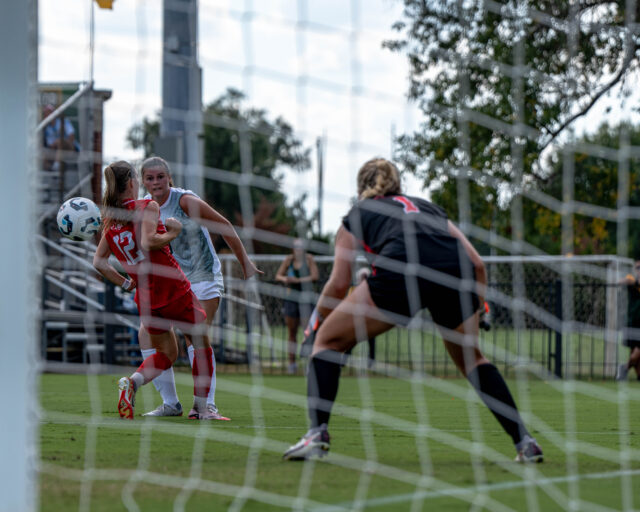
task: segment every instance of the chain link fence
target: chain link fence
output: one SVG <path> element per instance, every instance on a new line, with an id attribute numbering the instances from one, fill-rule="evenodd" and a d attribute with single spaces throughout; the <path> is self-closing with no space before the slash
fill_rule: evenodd
<path id="1" fill-rule="evenodd" d="M 490 305 L 491 330 L 480 332 L 480 346 L 486 356 L 507 375 L 523 366 L 543 376 L 553 375 L 565 378 L 612 378 L 619 361 L 627 359 L 627 352 L 620 345 L 627 310 L 625 289 L 615 283 L 632 269 L 632 260 L 613 257 L 528 257 L 486 257 L 489 286 L 486 297 Z M 59 246 L 47 241 L 68 263 L 58 270 L 49 269 L 43 277 L 42 359 L 75 363 L 100 362 L 131 365 L 139 362 L 136 334 L 137 321 L 135 307 L 122 292 L 90 276 L 93 270 L 86 260 L 92 248 L 70 243 Z M 275 281 L 276 272 L 285 255 L 254 256 L 253 260 L 265 274 L 248 282 L 242 278 L 240 267 L 232 255 L 221 255 L 226 290 L 214 322 L 211 336 L 221 370 L 245 372 L 253 365 L 259 365 L 265 372 L 287 373 L 289 350 L 299 351 L 303 327 L 298 330 L 296 347 L 290 346 L 284 313 L 285 286 Z M 369 371 L 388 375 L 405 368 L 445 376 L 458 374 L 427 311 L 423 311 L 407 327 L 395 328 L 376 338 L 375 343 L 361 343 L 356 346 L 346 366 L 345 372 Z M 311 291 L 298 294 L 298 300 L 314 304 L 330 274 L 333 257 L 317 256 L 319 278 Z M 297 373 L 304 373 L 305 362 L 298 359 Z M 357 263 L 364 268 L 367 263 L 363 260 Z"/>
<path id="2" fill-rule="evenodd" d="M 567 258 L 555 257 L 485 257 L 489 284 L 487 299 L 490 305 L 491 330 L 481 332 L 480 345 L 486 356 L 508 374 L 524 366 L 540 374 L 574 378 L 611 378 L 620 359 L 626 359 L 619 346 L 621 330 L 626 320 L 626 297 L 617 281 L 632 268 L 632 260 L 600 256 Z M 260 364 L 265 371 L 283 373 L 287 371 L 288 346 L 283 304 L 287 289 L 274 279 L 284 256 L 257 256 L 253 259 L 264 273 L 252 294 L 248 292 L 239 267 L 232 256 L 222 255 L 227 290 L 218 316 L 214 335 L 221 364 L 237 363 L 235 370 L 245 371 L 244 365 Z M 346 371 L 355 372 L 367 369 L 385 374 L 408 368 L 438 375 L 455 375 L 457 371 L 447 356 L 440 336 L 425 310 L 407 328 L 395 328 L 376 339 L 373 354 L 371 344 L 361 343 L 354 349 Z M 316 257 L 320 278 L 314 285 L 314 299 L 329 278 L 333 257 Z M 302 325 L 298 333 L 297 350 L 302 339 Z M 305 302 L 309 298 L 301 293 L 299 298 Z M 367 266 L 363 259 L 359 265 Z"/>

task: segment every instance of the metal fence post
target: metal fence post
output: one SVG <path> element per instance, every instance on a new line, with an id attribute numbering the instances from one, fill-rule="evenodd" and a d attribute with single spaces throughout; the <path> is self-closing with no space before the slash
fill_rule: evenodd
<path id="1" fill-rule="evenodd" d="M 249 305 L 247 300 L 244 313 L 246 325 L 246 345 L 247 361 L 250 368 L 254 362 L 252 331 L 253 318 L 252 317 L 252 309 Z"/>
<path id="2" fill-rule="evenodd" d="M 114 343 L 115 327 L 113 324 L 112 316 L 115 310 L 115 288 L 112 283 L 105 281 L 105 293 L 104 297 L 105 315 L 107 319 L 105 323 L 104 332 L 105 356 L 105 364 L 114 364 L 115 360 L 114 353 Z"/>
<path id="3" fill-rule="evenodd" d="M 613 284 L 617 281 L 619 272 L 618 269 L 618 261 L 616 259 L 607 266 L 607 279 L 606 298 L 605 349 L 603 368 L 603 373 L 605 377 L 611 377 L 615 376 L 615 372 L 617 360 L 617 339 L 619 312 L 618 295 L 618 287 Z"/>
<path id="4" fill-rule="evenodd" d="M 219 334 L 218 338 L 219 344 L 219 356 L 218 361 L 221 365 L 226 363 L 225 348 L 225 328 L 227 324 L 228 310 L 228 305 L 230 301 L 223 297 L 221 300 L 221 304 L 219 310 L 219 315 L 217 315 L 219 320 Z"/>
<path id="5" fill-rule="evenodd" d="M 557 378 L 562 378 L 562 324 L 563 316 L 562 293 L 562 281 L 558 279 L 555 284 L 555 313 L 559 323 L 560 327 L 555 330 L 556 335 L 555 338 L 554 365 L 554 373 Z"/>

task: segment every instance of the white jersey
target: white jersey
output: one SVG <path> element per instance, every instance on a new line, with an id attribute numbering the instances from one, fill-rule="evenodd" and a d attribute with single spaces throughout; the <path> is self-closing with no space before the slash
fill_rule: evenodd
<path id="1" fill-rule="evenodd" d="M 223 288 L 223 279 L 221 269 L 221 264 L 212 243 L 208 230 L 189 217 L 180 206 L 180 200 L 184 193 L 198 197 L 193 191 L 171 187 L 169 197 L 160 207 L 160 218 L 164 223 L 168 217 L 173 217 L 180 221 L 183 227 L 181 232 L 170 244 L 173 255 L 188 279 L 193 284 L 208 282 L 214 282 L 221 293 Z M 145 199 L 151 199 L 150 194 L 146 194 Z M 197 297 L 203 299 L 209 297 Z"/>

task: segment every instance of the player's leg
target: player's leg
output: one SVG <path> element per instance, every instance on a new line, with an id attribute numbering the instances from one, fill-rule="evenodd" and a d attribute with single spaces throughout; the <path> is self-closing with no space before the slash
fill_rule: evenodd
<path id="1" fill-rule="evenodd" d="M 637 377 L 640 381 L 640 349 L 637 345 L 632 348 L 630 355 L 629 360 L 627 364 L 629 369 L 633 367 L 635 369 Z"/>
<path id="2" fill-rule="evenodd" d="M 134 373 L 129 377 L 124 377 L 119 380 L 119 398 L 118 409 L 120 416 L 124 418 L 133 419 L 134 413 L 134 406 L 135 392 L 143 385 L 151 381 L 167 369 L 171 367 L 177 356 L 177 343 L 173 331 L 158 331 L 149 327 L 150 342 L 155 349 L 155 353 L 146 358 Z"/>
<path id="3" fill-rule="evenodd" d="M 640 381 L 640 341 L 632 338 L 627 337 L 623 340 L 623 344 L 629 348 L 629 357 L 627 362 L 619 364 L 616 373 L 615 377 L 617 381 L 623 381 L 627 380 L 629 369 L 634 368 Z"/>
<path id="4" fill-rule="evenodd" d="M 308 384 L 309 414 L 312 428 L 329 422 L 331 406 L 336 397 L 342 362 L 343 354 L 359 341 L 374 337 L 395 326 L 386 320 L 371 298 L 367 281 L 358 285 L 350 295 L 331 313 L 320 327 L 316 336 L 309 364 Z"/>
<path id="5" fill-rule="evenodd" d="M 211 353 L 212 373 L 209 392 L 207 396 L 207 403 L 206 407 L 211 419 L 226 420 L 230 419 L 220 415 L 215 402 L 216 378 L 216 366 L 215 355 L 212 348 Z M 209 331 L 220 304 L 220 296 L 209 299 L 199 299 L 200 303 L 205 312 L 206 316 L 205 323 L 207 327 L 207 332 L 211 332 Z M 193 368 L 195 353 L 195 348 L 192 341 L 192 337 L 189 333 L 184 335 L 187 343 L 187 351 L 191 367 Z M 196 412 L 192 410 L 190 414 Z"/>
<path id="6" fill-rule="evenodd" d="M 191 326 L 182 330 L 185 336 L 189 335 L 193 350 L 192 374 L 194 385 L 194 403 L 189 415 L 189 419 L 215 419 L 207 412 L 207 398 L 210 390 L 213 373 L 213 353 L 207 332 L 208 325 L 206 322 L 207 316 L 199 301 L 193 293 L 190 292 L 178 300 L 172 309 L 171 319 Z"/>
<path id="7" fill-rule="evenodd" d="M 376 342 L 375 337 L 368 338 L 369 356 L 368 364 L 369 368 L 372 368 L 375 363 L 376 356 L 375 353 L 375 346 Z"/>
<path id="8" fill-rule="evenodd" d="M 307 381 L 308 410 L 311 428 L 299 442 L 289 448 L 282 457 L 288 460 L 299 460 L 323 455 L 329 450 L 329 437 L 327 429 L 332 407 L 337 394 L 343 357 L 345 352 L 356 344 L 358 340 L 369 339 L 390 329 L 395 325 L 386 321 L 371 298 L 368 283 L 364 281 L 356 287 L 352 293 L 333 310 L 318 330 L 309 362 Z"/>
<path id="9" fill-rule="evenodd" d="M 152 381 L 154 386 L 160 394 L 163 402 L 159 407 L 142 415 L 144 416 L 181 416 L 183 411 L 177 395 L 173 366 L 160 374 Z M 139 344 L 143 360 L 157 352 L 153 346 L 147 329 L 142 323 L 138 333 Z"/>
<path id="10" fill-rule="evenodd" d="M 485 358 L 478 346 L 479 316 L 477 311 L 453 330 L 439 327 L 448 353 L 462 374 L 466 376 L 481 398 L 494 415 L 505 431 L 512 439 L 518 453 L 517 460 L 525 462 L 542 462 L 542 451 L 526 429 L 513 398 L 506 383 L 497 368 Z"/>
<path id="11" fill-rule="evenodd" d="M 172 330 L 157 332 L 148 327 L 149 336 L 152 347 L 155 349 L 155 353 L 144 359 L 142 363 L 136 371 L 131 377 L 136 384 L 136 389 L 142 385 L 146 384 L 154 379 L 165 370 L 171 367 L 177 357 L 178 351 L 177 342 L 175 334 Z"/>

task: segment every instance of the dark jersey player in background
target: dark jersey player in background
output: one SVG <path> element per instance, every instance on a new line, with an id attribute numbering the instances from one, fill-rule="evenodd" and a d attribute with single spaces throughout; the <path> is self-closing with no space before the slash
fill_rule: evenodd
<path id="1" fill-rule="evenodd" d="M 620 381 L 627 380 L 629 369 L 634 368 L 636 373 L 637 379 L 640 380 L 640 283 L 639 279 L 640 275 L 640 260 L 635 260 L 634 265 L 634 274 L 629 274 L 622 280 L 620 284 L 625 285 L 627 293 L 627 325 L 624 331 L 623 344 L 630 349 L 630 354 L 627 362 L 619 365 L 617 371 L 616 380 Z"/>
<path id="2" fill-rule="evenodd" d="M 343 354 L 358 342 L 379 335 L 398 324 L 405 325 L 421 309 L 428 308 L 443 337 L 446 349 L 459 370 L 465 375 L 515 444 L 518 462 L 539 462 L 543 460 L 542 450 L 526 429 L 507 386 L 496 367 L 485 358 L 478 346 L 479 305 L 484 303 L 486 275 L 482 260 L 464 234 L 450 222 L 441 208 L 425 200 L 402 195 L 398 170 L 392 162 L 378 158 L 366 162 L 358 172 L 357 181 L 359 200 L 344 218 L 336 236 L 334 264 L 330 278 L 323 290 L 307 330 L 315 336 L 308 374 L 308 405 L 311 428 L 300 441 L 285 451 L 284 459 L 298 460 L 326 454 L 329 448 L 328 424 L 332 406 L 337 394 Z M 351 273 L 358 249 L 364 249 L 372 268 L 371 275 L 345 299 L 351 280 Z"/>

